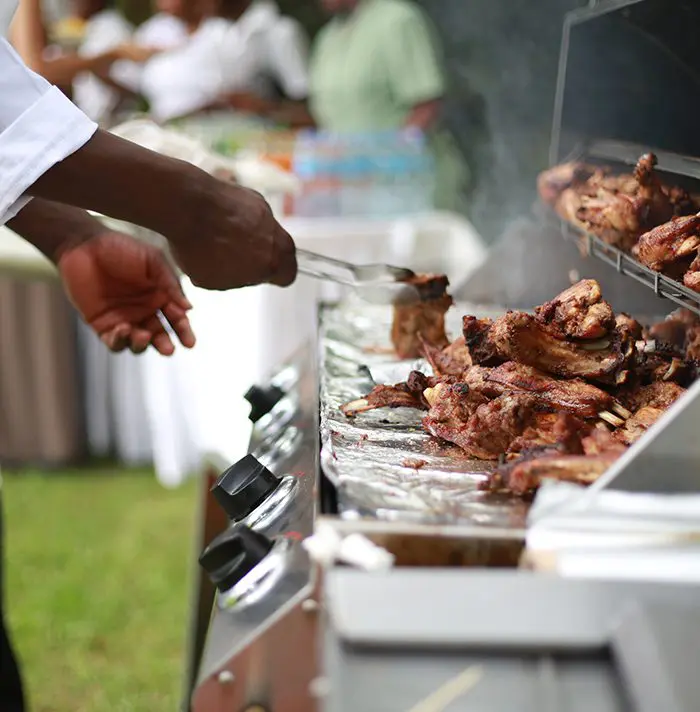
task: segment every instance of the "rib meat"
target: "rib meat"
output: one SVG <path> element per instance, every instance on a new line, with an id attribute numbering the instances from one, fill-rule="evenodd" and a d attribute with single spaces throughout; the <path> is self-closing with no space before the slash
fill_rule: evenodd
<path id="1" fill-rule="evenodd" d="M 613 403 L 612 395 L 580 379 L 561 380 L 545 374 L 532 367 L 513 362 L 508 362 L 489 371 L 486 377 L 488 381 L 494 382 L 512 391 L 526 392 L 535 398 L 539 406 L 554 410 L 564 411 L 583 418 L 597 418 L 599 413 L 611 407 Z"/>
<path id="2" fill-rule="evenodd" d="M 454 385 L 439 384 L 433 392 L 425 394 L 431 405 L 428 415 L 424 417 L 423 424 L 426 430 L 434 436 L 455 444 L 472 457 L 484 460 L 495 460 L 507 450 L 513 440 L 522 434 L 534 414 L 534 401 L 526 395 L 505 394 L 493 400 L 478 404 L 478 397 L 474 398 L 475 391 L 467 387 L 464 393 L 464 384 Z"/>
<path id="3" fill-rule="evenodd" d="M 532 423 L 511 444 L 506 455 L 522 454 L 545 449 L 550 450 L 554 448 L 561 453 L 576 454 L 583 454 L 582 438 L 590 432 L 591 425 L 568 413 L 562 412 L 558 413 L 536 413 Z"/>
<path id="4" fill-rule="evenodd" d="M 495 347 L 498 354 L 505 360 L 511 360 L 537 368 L 548 373 L 568 378 L 579 377 L 591 380 L 615 381 L 617 373 L 626 366 L 634 350 L 633 342 L 624 334 L 614 332 L 612 340 L 606 347 L 595 350 L 587 350 L 580 345 L 554 338 L 541 327 L 533 316 L 520 312 L 509 312 L 495 322 L 488 333 L 488 339 Z"/>
<path id="5" fill-rule="evenodd" d="M 348 417 L 353 417 L 361 413 L 380 408 L 399 408 L 403 407 L 427 410 L 429 406 L 424 396 L 424 391 L 436 385 L 437 379 L 429 377 L 417 371 L 413 371 L 406 382 L 393 385 L 376 385 L 365 398 L 356 400 L 341 406 L 341 411 Z"/>
<path id="6" fill-rule="evenodd" d="M 392 344 L 398 356 L 403 359 L 420 357 L 422 350 L 422 343 L 426 342 L 438 348 L 444 348 L 449 343 L 445 331 L 445 314 L 453 302 L 452 297 L 447 294 L 448 280 L 445 275 L 417 275 L 406 282 L 416 287 L 419 294 L 418 301 L 395 304 L 391 335 Z"/>
<path id="7" fill-rule="evenodd" d="M 615 325 L 615 318 L 611 306 L 603 300 L 599 284 L 595 280 L 583 279 L 551 300 L 536 308 L 536 320 L 547 332 L 560 339 L 599 339 L 606 335 Z"/>
<path id="8" fill-rule="evenodd" d="M 440 349 L 424 341 L 423 344 L 423 353 L 426 359 L 430 364 L 436 376 L 445 377 L 461 377 L 472 365 L 472 360 L 469 348 L 466 344 L 464 337 L 460 337 L 444 348 Z"/>
<path id="9" fill-rule="evenodd" d="M 562 455 L 558 453 L 538 454 L 522 458 L 499 468 L 492 479 L 491 489 L 505 489 L 515 494 L 526 495 L 535 491 L 540 485 L 543 479 L 548 478 L 588 485 L 596 481 L 619 456 L 610 452 L 596 456 L 574 455 Z"/>
<path id="10" fill-rule="evenodd" d="M 663 415 L 665 409 L 648 406 L 643 406 L 627 420 L 624 427 L 616 431 L 615 437 L 628 446 L 637 441 L 646 431 L 650 427 Z"/>
<path id="11" fill-rule="evenodd" d="M 635 412 L 644 407 L 651 407 L 665 410 L 686 391 L 685 389 L 671 381 L 658 381 L 633 390 L 628 393 L 620 393 L 619 398 L 629 410 Z"/>

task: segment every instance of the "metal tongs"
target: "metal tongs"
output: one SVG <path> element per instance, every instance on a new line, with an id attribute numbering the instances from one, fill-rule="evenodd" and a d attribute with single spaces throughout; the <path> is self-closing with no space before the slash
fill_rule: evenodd
<path id="1" fill-rule="evenodd" d="M 385 264 L 371 264 L 359 265 L 339 260 L 298 248 L 296 252 L 298 269 L 301 274 L 351 287 L 366 301 L 377 304 L 394 304 L 404 302 L 417 301 L 420 297 L 418 288 L 405 282 L 416 275 L 412 270 Z"/>

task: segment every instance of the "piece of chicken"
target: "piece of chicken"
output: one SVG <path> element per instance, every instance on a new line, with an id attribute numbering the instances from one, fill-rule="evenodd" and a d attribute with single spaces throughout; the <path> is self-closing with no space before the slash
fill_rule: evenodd
<path id="1" fill-rule="evenodd" d="M 585 279 L 579 281 L 550 301 L 536 308 L 535 310 L 537 322 L 556 338 L 586 340 L 603 338 L 615 325 L 615 317 L 610 304 L 603 300 L 600 286 L 596 280 Z"/>
<path id="2" fill-rule="evenodd" d="M 489 331 L 488 338 L 502 358 L 531 366 L 547 373 L 567 378 L 577 377 L 614 383 L 618 381 L 617 376 L 628 364 L 634 351 L 634 343 L 626 333 L 615 332 L 607 342 L 596 346 L 596 350 L 589 350 L 577 344 L 554 338 L 541 327 L 533 316 L 520 312 L 510 312 L 496 321 Z"/>
<path id="3" fill-rule="evenodd" d="M 667 273 L 674 277 L 682 275 L 689 266 L 695 256 L 700 245 L 700 214 L 675 218 L 647 232 L 641 236 L 635 248 L 634 253 L 637 259 L 652 270 Z"/>

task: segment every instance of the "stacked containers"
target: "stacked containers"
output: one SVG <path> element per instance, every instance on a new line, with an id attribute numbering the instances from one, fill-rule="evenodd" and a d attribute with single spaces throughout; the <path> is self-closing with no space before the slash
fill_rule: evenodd
<path id="1" fill-rule="evenodd" d="M 424 137 L 420 132 L 400 132 L 354 135 L 307 132 L 299 133 L 295 146 L 293 164 L 294 171 L 303 183 L 302 194 L 295 200 L 294 213 L 304 217 L 367 217 L 388 218 L 430 211 L 433 205 L 434 179 L 434 167 Z"/>

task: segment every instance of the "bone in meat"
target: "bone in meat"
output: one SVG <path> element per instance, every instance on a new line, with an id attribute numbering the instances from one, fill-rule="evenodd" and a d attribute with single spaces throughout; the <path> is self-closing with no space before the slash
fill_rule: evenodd
<path id="1" fill-rule="evenodd" d="M 493 323 L 487 338 L 496 348 L 499 355 L 505 360 L 511 360 L 537 368 L 548 373 L 568 378 L 579 377 L 593 380 L 614 381 L 616 373 L 626 366 L 633 353 L 634 348 L 632 340 L 616 331 L 612 343 L 598 350 L 587 350 L 576 344 L 556 339 L 542 329 L 533 316 L 520 312 L 510 312 Z"/>

